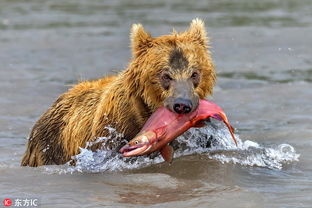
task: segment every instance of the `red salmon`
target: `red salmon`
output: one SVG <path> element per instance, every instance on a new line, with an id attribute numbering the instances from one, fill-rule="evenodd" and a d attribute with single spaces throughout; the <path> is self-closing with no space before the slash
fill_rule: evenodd
<path id="1" fill-rule="evenodd" d="M 120 149 L 120 152 L 126 157 L 150 154 L 151 153 L 159 150 L 161 154 L 165 161 L 171 162 L 173 157 L 173 148 L 168 144 L 173 140 L 179 136 L 192 127 L 202 127 L 206 125 L 203 121 L 211 117 L 219 120 L 224 122 L 228 128 L 235 143 L 237 146 L 237 142 L 234 136 L 233 127 L 229 123 L 227 118 L 223 110 L 219 106 L 212 102 L 203 99 L 200 100 L 198 108 L 193 112 L 186 114 L 177 114 L 172 112 L 165 107 L 161 107 L 152 114 L 141 130 L 139 134 Z"/>

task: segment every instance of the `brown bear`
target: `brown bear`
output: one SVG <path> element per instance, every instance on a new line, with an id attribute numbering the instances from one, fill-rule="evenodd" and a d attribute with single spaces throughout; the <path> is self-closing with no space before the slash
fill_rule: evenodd
<path id="1" fill-rule="evenodd" d="M 121 139 L 129 140 L 136 135 L 153 112 L 162 105 L 176 113 L 188 113 L 196 109 L 199 101 L 212 93 L 216 77 L 213 63 L 210 55 L 207 37 L 203 21 L 195 18 L 191 23 L 189 29 L 184 32 L 178 33 L 174 31 L 169 35 L 154 37 L 147 33 L 141 24 L 133 24 L 130 36 L 131 41 L 132 55 L 128 68 L 117 75 L 105 77 L 95 81 L 87 81 L 79 83 L 60 96 L 48 110 L 41 116 L 32 129 L 25 153 L 21 162 L 21 166 L 35 166 L 66 163 L 73 156 L 79 153 L 79 147 L 86 147 L 87 142 L 94 142 L 100 137 L 108 137 L 110 133 L 109 126 L 123 135 Z M 93 145 L 91 149 L 106 148 L 116 150 L 120 147 L 117 135 L 104 145 L 100 143 Z"/>

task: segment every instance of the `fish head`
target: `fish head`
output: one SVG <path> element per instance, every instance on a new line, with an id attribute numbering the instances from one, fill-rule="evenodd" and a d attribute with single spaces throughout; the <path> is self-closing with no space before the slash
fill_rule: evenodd
<path id="1" fill-rule="evenodd" d="M 152 150 L 156 143 L 156 133 L 152 131 L 147 131 L 149 132 L 145 132 L 137 136 L 131 140 L 124 146 L 119 150 L 123 155 L 125 157 L 137 156 L 147 154 L 150 152 L 154 152 Z"/>

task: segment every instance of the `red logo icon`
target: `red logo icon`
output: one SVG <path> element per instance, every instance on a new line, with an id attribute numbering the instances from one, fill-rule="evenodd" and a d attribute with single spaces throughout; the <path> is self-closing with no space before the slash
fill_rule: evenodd
<path id="1" fill-rule="evenodd" d="M 12 204 L 12 200 L 8 198 L 3 200 L 3 205 L 6 207 L 10 207 Z"/>

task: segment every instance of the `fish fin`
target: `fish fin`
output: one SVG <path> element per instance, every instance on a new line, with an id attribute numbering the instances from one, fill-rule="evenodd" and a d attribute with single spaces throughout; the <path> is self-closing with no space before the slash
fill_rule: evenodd
<path id="1" fill-rule="evenodd" d="M 235 142 L 236 146 L 238 145 L 234 135 L 234 129 L 230 124 L 226 116 L 223 112 L 222 112 L 221 111 L 217 117 L 219 116 L 221 118 L 221 122 L 222 121 L 225 123 L 229 130 L 233 140 Z"/>
<path id="2" fill-rule="evenodd" d="M 168 144 L 164 146 L 160 151 L 161 154 L 163 158 L 166 162 L 170 163 L 172 162 L 174 150 L 173 150 L 172 146 L 171 146 Z"/>
<path id="3" fill-rule="evenodd" d="M 235 129 L 230 125 L 229 125 L 232 132 L 235 133 Z"/>
<path id="4" fill-rule="evenodd" d="M 233 141 L 235 142 L 236 146 L 238 145 L 237 142 L 236 138 L 235 140 L 234 132 L 234 128 L 229 124 L 227 120 L 224 120 L 224 122 L 228 128 L 232 137 Z"/>

